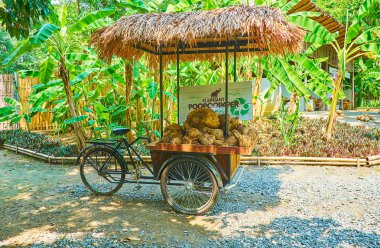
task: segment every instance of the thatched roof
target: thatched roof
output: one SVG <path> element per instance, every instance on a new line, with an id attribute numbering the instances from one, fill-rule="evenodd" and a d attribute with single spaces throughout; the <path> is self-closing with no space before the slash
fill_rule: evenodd
<path id="1" fill-rule="evenodd" d="M 178 46 L 182 60 L 210 59 L 210 54 L 220 54 L 225 52 L 227 45 L 232 52 L 236 48 L 237 56 L 253 52 L 254 55 L 276 54 L 284 55 L 287 51 L 293 53 L 302 50 L 304 31 L 286 21 L 279 9 L 259 6 L 247 6 L 241 5 L 206 11 L 182 13 L 169 13 L 137 14 L 123 17 L 111 26 L 97 30 L 92 36 L 90 41 L 99 53 L 100 57 L 110 60 L 113 55 L 127 59 L 138 58 L 144 52 L 148 52 L 148 59 L 152 62 L 156 62 L 161 45 L 165 62 L 175 59 Z"/>

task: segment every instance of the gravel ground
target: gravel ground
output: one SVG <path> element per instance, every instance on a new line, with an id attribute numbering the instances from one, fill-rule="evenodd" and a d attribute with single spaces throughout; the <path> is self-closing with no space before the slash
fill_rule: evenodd
<path id="1" fill-rule="evenodd" d="M 100 197 L 92 196 L 81 183 L 77 167 L 50 165 L 0 149 L 0 218 L 2 222 L 0 226 L 0 246 L 67 247 L 239 247 L 380 247 L 380 167 L 370 168 L 287 166 L 267 166 L 247 168 L 237 187 L 225 194 L 221 193 L 214 209 L 206 216 L 186 216 L 175 213 L 164 203 L 158 186 L 144 186 L 136 192 L 132 185 L 126 185 L 113 197 Z"/>
<path id="2" fill-rule="evenodd" d="M 369 127 L 378 128 L 380 129 L 380 117 L 379 110 L 375 111 L 350 110 L 348 111 L 345 110 L 344 112 L 343 110 L 344 116 L 338 116 L 337 121 L 344 122 L 348 123 L 352 125 L 364 125 Z M 323 118 L 327 119 L 329 112 L 327 111 L 317 111 L 313 112 L 302 112 L 302 116 L 310 118 Z M 375 119 L 368 122 L 363 122 L 356 119 L 356 117 L 360 115 L 364 115 L 365 114 L 371 115 Z"/>

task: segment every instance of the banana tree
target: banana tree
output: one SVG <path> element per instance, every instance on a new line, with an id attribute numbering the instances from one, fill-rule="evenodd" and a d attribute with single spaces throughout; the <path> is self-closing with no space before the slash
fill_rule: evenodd
<path id="1" fill-rule="evenodd" d="M 315 50 L 324 45 L 331 45 L 338 57 L 338 72 L 336 78 L 331 78 L 325 82 L 332 82 L 333 90 L 329 116 L 325 132 L 328 139 L 332 138 L 334 119 L 335 121 L 335 113 L 338 100 L 341 90 L 342 82 L 344 73 L 345 73 L 347 64 L 357 58 L 365 55 L 375 57 L 379 56 L 380 46 L 379 48 L 378 38 L 380 31 L 379 27 L 368 28 L 363 25 L 363 18 L 368 15 L 368 10 L 373 6 L 376 0 L 365 0 L 357 12 L 352 18 L 352 23 L 349 27 L 348 22 L 349 16 L 347 15 L 345 38 L 343 46 L 339 45 L 337 39 L 338 33 L 331 33 L 323 26 L 308 17 L 312 17 L 318 15 L 317 13 L 304 12 L 294 13 L 286 16 L 287 19 L 294 24 L 299 26 L 308 31 L 305 37 L 305 42 L 312 44 L 303 55 L 307 56 L 312 54 Z M 294 5 L 298 3 L 298 0 L 292 0 L 285 4 L 281 9 L 285 12 L 289 11 Z"/>
<path id="2" fill-rule="evenodd" d="M 76 51 L 81 47 L 81 33 L 92 28 L 97 28 L 110 22 L 105 21 L 105 17 L 112 15 L 114 12 L 114 8 L 107 8 L 94 12 L 88 14 L 71 25 L 67 26 L 67 10 L 64 5 L 60 10 L 58 18 L 51 18 L 49 23 L 42 25 L 32 36 L 21 42 L 9 56 L 5 60 L 3 64 L 7 65 L 23 54 L 29 52 L 38 47 L 42 47 L 47 51 L 47 55 L 40 65 L 39 77 L 41 84 L 47 84 L 52 77 L 54 71 L 57 70 L 64 89 L 69 110 L 69 115 L 72 120 L 69 123 L 73 125 L 77 141 L 78 148 L 83 149 L 86 144 L 84 133 L 80 122 L 81 118 L 78 118 L 78 111 L 73 97 L 72 86 L 73 82 L 71 80 L 67 60 L 67 54 L 71 52 Z"/>
<path id="3" fill-rule="evenodd" d="M 338 69 L 337 76 L 332 81 L 333 87 L 333 91 L 329 115 L 325 131 L 328 140 L 332 139 L 336 108 L 341 90 L 343 77 L 348 63 L 352 62 L 357 58 L 364 56 L 367 56 L 373 58 L 378 58 L 380 55 L 380 45 L 378 41 L 378 38 L 380 34 L 380 26 L 372 27 L 367 27 L 363 22 L 363 18 L 368 15 L 368 11 L 375 2 L 374 0 L 365 0 L 355 15 L 349 16 L 347 11 L 347 21 L 345 25 L 345 36 L 343 45 L 340 45 L 337 39 L 338 33 L 331 33 L 321 25 L 319 31 L 320 32 L 311 32 L 307 34 L 305 40 L 312 44 L 305 53 L 310 54 L 323 45 L 330 45 L 336 52 L 338 60 Z M 352 21 L 351 25 L 348 25 L 348 20 L 351 19 Z"/>

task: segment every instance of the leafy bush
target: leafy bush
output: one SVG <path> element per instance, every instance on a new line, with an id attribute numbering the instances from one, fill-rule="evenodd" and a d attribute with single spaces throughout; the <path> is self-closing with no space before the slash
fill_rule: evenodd
<path id="1" fill-rule="evenodd" d="M 380 100 L 368 100 L 370 101 L 365 101 L 361 104 L 361 108 L 380 108 Z"/>
<path id="2" fill-rule="evenodd" d="M 374 129 L 363 126 L 352 126 L 346 123 L 336 123 L 333 139 L 329 142 L 326 138 L 324 133 L 324 129 L 326 125 L 326 120 L 320 119 L 314 119 L 302 118 L 295 133 L 293 142 L 287 146 L 283 141 L 281 133 L 273 123 L 265 119 L 258 121 L 254 124 L 259 133 L 259 143 L 253 153 L 259 156 L 286 156 L 319 157 L 341 157 L 345 158 L 356 157 L 366 157 L 372 155 L 376 155 L 380 153 L 380 130 Z"/>
<path id="3" fill-rule="evenodd" d="M 52 156 L 63 157 L 78 156 L 78 149 L 76 145 L 64 145 L 59 141 L 52 138 L 46 135 L 20 130 L 2 130 L 0 133 L 0 145 L 2 142 L 4 143 L 32 150 L 34 151 Z"/>

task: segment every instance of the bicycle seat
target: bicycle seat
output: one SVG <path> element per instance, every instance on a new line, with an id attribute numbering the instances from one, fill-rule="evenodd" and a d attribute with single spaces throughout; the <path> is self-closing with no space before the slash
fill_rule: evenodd
<path id="1" fill-rule="evenodd" d="M 119 135 L 123 135 L 127 134 L 130 130 L 130 128 L 124 127 L 122 128 L 116 128 L 112 130 L 112 133 L 117 136 Z"/>

